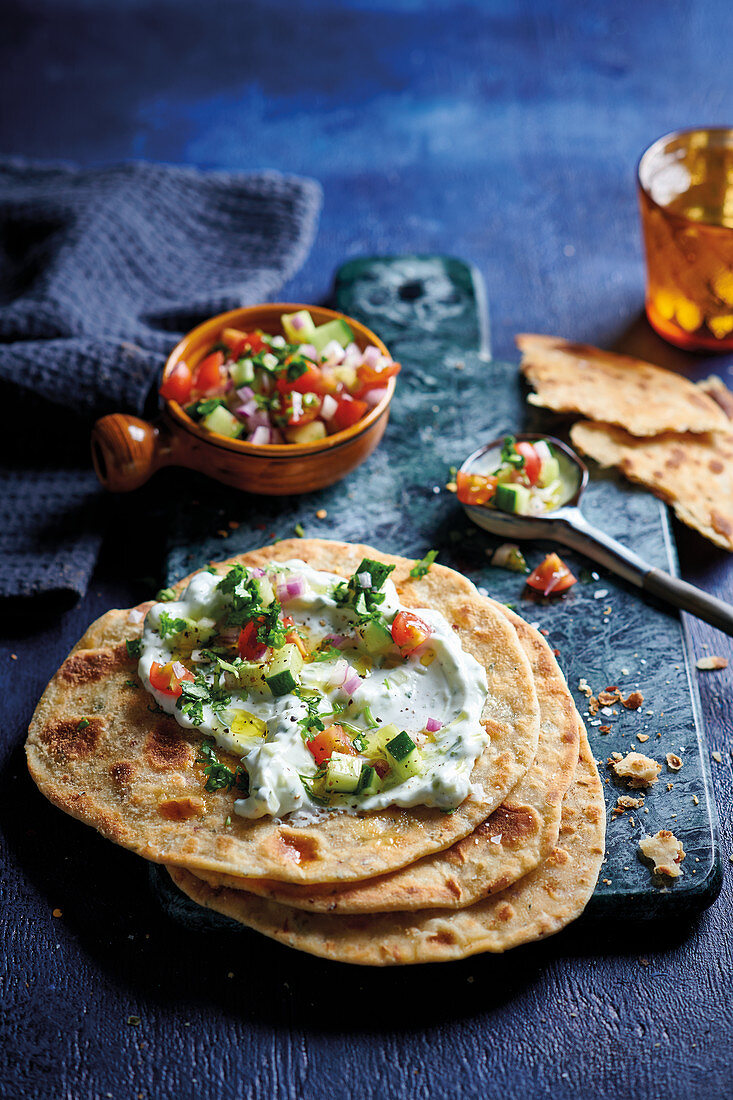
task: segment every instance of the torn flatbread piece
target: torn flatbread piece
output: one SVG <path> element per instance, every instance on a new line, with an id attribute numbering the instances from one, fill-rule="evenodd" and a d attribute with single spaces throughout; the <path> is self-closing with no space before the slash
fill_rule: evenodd
<path id="1" fill-rule="evenodd" d="M 523 357 L 519 368 L 536 391 L 528 397 L 528 403 L 562 412 L 576 413 L 622 427 L 633 436 L 651 436 L 670 431 L 700 433 L 725 428 L 727 419 L 721 407 L 706 390 L 678 374 L 634 358 L 605 351 L 591 346 L 544 335 L 520 334 L 515 338 Z"/>
<path id="2" fill-rule="evenodd" d="M 695 435 L 689 432 L 670 432 L 647 438 L 639 438 L 610 423 L 594 423 L 583 421 L 574 425 L 570 433 L 573 446 L 602 465 L 618 467 L 628 479 L 648 487 L 660 498 L 672 506 L 679 519 L 717 545 L 729 551 L 733 551 L 733 431 L 728 420 L 728 430 Z"/>

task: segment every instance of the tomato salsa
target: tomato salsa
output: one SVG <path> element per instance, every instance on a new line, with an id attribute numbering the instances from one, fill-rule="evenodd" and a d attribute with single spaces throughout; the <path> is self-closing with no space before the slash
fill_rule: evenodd
<path id="1" fill-rule="evenodd" d="M 503 439 L 499 464 L 491 474 L 482 474 L 459 471 L 455 480 L 458 499 L 465 504 L 490 506 L 506 512 L 525 515 L 536 515 L 551 511 L 560 506 L 566 493 L 559 461 L 548 440 L 518 441 L 512 435 Z"/>
<path id="2" fill-rule="evenodd" d="M 257 444 L 291 444 L 315 442 L 358 423 L 385 397 L 388 382 L 401 368 L 374 345 L 362 350 L 355 344 L 351 327 L 340 317 L 317 327 L 307 310 L 281 316 L 282 334 L 271 335 L 260 330 L 249 332 L 226 327 L 193 370 L 182 360 L 174 366 L 160 386 L 161 397 L 179 402 L 189 417 L 207 430 Z"/>

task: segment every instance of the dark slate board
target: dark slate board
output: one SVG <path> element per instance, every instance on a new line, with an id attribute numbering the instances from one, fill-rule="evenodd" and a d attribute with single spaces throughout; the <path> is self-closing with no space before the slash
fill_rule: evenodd
<path id="1" fill-rule="evenodd" d="M 451 470 L 482 442 L 523 427 L 562 434 L 563 423 L 526 406 L 516 365 L 494 361 L 489 356 L 487 317 L 481 280 L 464 262 L 444 257 L 407 256 L 353 261 L 341 268 L 336 281 L 336 306 L 373 328 L 403 365 L 384 441 L 366 463 L 341 483 L 308 496 L 271 499 L 240 494 L 200 477 L 195 483 L 193 508 L 180 516 L 169 543 L 168 578 L 173 581 L 201 565 L 293 534 L 298 523 L 309 536 L 366 542 L 390 552 L 417 557 L 434 546 L 441 562 L 458 570 L 548 634 L 585 721 L 605 786 L 608 811 L 607 856 L 587 917 L 636 920 L 699 911 L 716 899 L 722 880 L 716 813 L 710 788 L 689 647 L 679 617 L 572 552 L 561 553 L 581 581 L 560 600 L 534 599 L 520 576 L 489 566 L 489 557 L 498 541 L 472 525 L 454 496 L 444 488 Z M 608 474 L 595 472 L 584 500 L 586 517 L 660 568 L 676 571 L 676 561 L 666 509 L 653 497 Z M 626 786 L 612 778 L 605 761 L 612 751 L 643 751 L 665 764 L 658 783 L 646 795 L 644 811 L 614 817 L 611 811 Z M 687 851 L 683 877 L 668 886 L 657 885 L 637 855 L 640 836 L 671 827 Z M 643 710 L 588 719 L 586 698 L 576 688 L 583 676 L 596 692 L 611 685 L 644 692 Z M 172 917 L 201 928 L 203 912 L 172 889 L 164 872 L 150 869 L 157 895 Z M 541 543 L 524 544 L 529 564 L 536 565 L 551 547 Z M 679 773 L 669 772 L 663 758 L 672 750 L 685 761 Z M 207 914 L 205 928 L 228 923 Z M 314 513 L 324 507 L 329 515 L 322 521 Z M 643 745 L 636 739 L 639 732 L 650 736 Z M 600 725 L 610 725 L 611 733 L 601 734 Z"/>

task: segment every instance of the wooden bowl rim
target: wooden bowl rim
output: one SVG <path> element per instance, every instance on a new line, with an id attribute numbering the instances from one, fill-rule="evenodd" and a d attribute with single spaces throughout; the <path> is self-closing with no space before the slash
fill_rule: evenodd
<path id="1" fill-rule="evenodd" d="M 176 426 L 193 435 L 209 446 L 220 447 L 246 455 L 276 459 L 292 458 L 326 452 L 351 442 L 370 430 L 387 410 L 395 389 L 395 377 L 387 380 L 387 392 L 380 402 L 361 420 L 349 427 L 312 443 L 256 445 L 245 440 L 231 438 L 198 426 L 186 413 L 179 403 L 171 399 L 163 399 L 165 411 Z M 316 311 L 330 320 L 344 319 L 365 342 L 375 344 L 386 357 L 392 358 L 385 344 L 371 329 L 343 313 L 312 304 L 276 302 L 241 307 L 211 317 L 188 332 L 173 349 L 165 364 L 162 376 L 164 380 L 174 366 L 185 357 L 192 344 L 209 329 L 218 329 L 242 320 L 245 315 L 255 312 L 271 314 L 279 320 L 282 313 L 293 313 L 301 310 Z"/>

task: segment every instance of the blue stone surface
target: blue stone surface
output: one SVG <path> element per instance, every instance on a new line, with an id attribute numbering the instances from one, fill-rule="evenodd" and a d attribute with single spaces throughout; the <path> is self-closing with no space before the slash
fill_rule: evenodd
<path id="1" fill-rule="evenodd" d="M 1 152 L 94 164 L 138 157 L 229 168 L 273 168 L 312 174 L 324 183 L 325 208 L 311 257 L 282 297 L 307 302 L 330 298 L 335 270 L 351 258 L 374 254 L 443 253 L 472 261 L 484 277 L 491 306 L 492 350 L 498 361 L 517 361 L 512 339 L 517 331 L 549 332 L 635 352 L 697 378 L 717 370 L 731 382 L 731 357 L 683 356 L 654 337 L 642 316 L 643 268 L 634 183 L 634 163 L 650 141 L 678 125 L 731 124 L 733 97 L 729 76 L 733 13 L 729 0 L 591 3 L 586 0 L 309 0 L 224 0 L 208 5 L 186 0 L 10 0 L 3 6 Z M 730 1095 L 733 1025 L 731 853 L 733 805 L 731 671 L 695 675 L 712 759 L 708 757 L 720 815 L 725 881 L 720 899 L 696 918 L 660 918 L 636 929 L 611 921 L 573 926 L 566 934 L 508 955 L 435 968 L 365 973 L 306 959 L 260 938 L 225 933 L 209 939 L 169 920 L 150 889 L 147 865 L 46 804 L 26 776 L 21 745 L 37 697 L 65 654 L 96 614 L 148 597 L 162 579 L 167 535 L 146 523 L 147 508 L 173 483 L 164 473 L 141 493 L 108 502 L 109 545 L 86 600 L 56 620 L 2 625 L 3 720 L 0 777 L 3 1019 L 0 1025 L 0 1094 L 12 1098 L 306 1097 L 485 1098 L 721 1098 Z M 684 578 L 733 601 L 731 558 L 675 523 L 673 530 Z M 694 652 L 733 655 L 730 640 L 694 620 L 686 620 Z M 488 577 L 482 556 L 471 550 L 465 568 Z M 570 652 L 557 620 L 551 631 L 563 654 Z M 463 529 L 457 508 L 446 529 Z"/>

